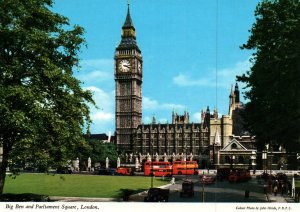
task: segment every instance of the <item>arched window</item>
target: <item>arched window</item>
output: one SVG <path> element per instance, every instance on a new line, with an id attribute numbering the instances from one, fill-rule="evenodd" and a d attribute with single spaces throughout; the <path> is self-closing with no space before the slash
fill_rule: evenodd
<path id="1" fill-rule="evenodd" d="M 237 149 L 237 147 L 236 143 L 234 143 L 231 145 L 231 149 Z"/>

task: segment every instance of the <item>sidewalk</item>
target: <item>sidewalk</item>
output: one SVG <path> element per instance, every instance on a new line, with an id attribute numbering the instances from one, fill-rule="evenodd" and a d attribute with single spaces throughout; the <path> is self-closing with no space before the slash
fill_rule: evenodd
<path id="1" fill-rule="evenodd" d="M 268 197 L 269 202 L 287 203 L 295 203 L 294 199 L 286 195 L 280 196 L 282 195 L 278 194 L 276 196 L 273 194 L 267 194 L 267 199 Z"/>

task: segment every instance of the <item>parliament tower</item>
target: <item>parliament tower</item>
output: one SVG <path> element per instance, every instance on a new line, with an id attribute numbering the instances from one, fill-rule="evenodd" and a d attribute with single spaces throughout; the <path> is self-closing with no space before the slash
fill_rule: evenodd
<path id="1" fill-rule="evenodd" d="M 115 111 L 115 122 L 116 136 L 117 150 L 120 151 L 131 152 L 133 148 L 133 135 L 134 131 L 142 122 L 142 58 L 141 51 L 138 46 L 136 40 L 135 28 L 133 25 L 130 13 L 129 3 L 128 5 L 127 16 L 124 24 L 122 28 L 121 42 L 116 49 L 114 58 L 115 62 L 114 72 L 115 82 Z"/>

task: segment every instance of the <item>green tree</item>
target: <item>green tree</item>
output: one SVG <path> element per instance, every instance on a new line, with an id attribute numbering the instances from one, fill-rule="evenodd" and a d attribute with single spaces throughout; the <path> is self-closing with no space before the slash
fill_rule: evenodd
<path id="1" fill-rule="evenodd" d="M 67 18 L 51 11 L 53 0 L 0 0 L 0 121 L 0 141 L 3 148 L 3 157 L 0 169 L 0 193 L 2 193 L 5 180 L 5 174 L 10 158 L 13 162 L 15 153 L 23 151 L 33 163 L 43 167 L 54 166 L 63 163 L 72 156 L 78 144 L 85 142 L 82 135 L 83 129 L 89 129 L 90 122 L 88 102 L 94 104 L 91 93 L 80 88 L 80 81 L 74 78 L 72 69 L 78 64 L 78 52 L 84 43 L 83 28 L 76 26 L 70 26 Z"/>
<path id="2" fill-rule="evenodd" d="M 243 75 L 238 77 L 238 80 L 246 83 L 248 89 L 245 93 L 246 98 L 250 100 L 246 105 L 245 110 L 245 118 L 246 124 L 251 132 L 256 135 L 258 148 L 261 149 L 268 143 L 280 145 L 290 152 L 300 151 L 300 51 L 300 4 L 299 0 L 265 0 L 257 5 L 255 13 L 256 21 L 253 25 L 250 31 L 250 36 L 246 44 L 241 47 L 243 49 L 254 50 L 252 61 L 253 65 L 250 70 Z"/>
<path id="3" fill-rule="evenodd" d="M 108 157 L 110 162 L 109 162 L 111 167 L 116 167 L 116 163 L 118 156 L 117 149 L 116 151 L 116 146 L 112 143 L 104 143 L 103 141 L 92 139 L 91 139 L 86 142 L 88 143 L 90 147 L 89 151 L 82 152 L 81 156 L 86 162 L 89 156 L 90 157 L 92 161 L 92 165 L 94 165 L 96 163 L 100 163 L 102 167 L 105 166 L 106 161 L 106 157 Z"/>

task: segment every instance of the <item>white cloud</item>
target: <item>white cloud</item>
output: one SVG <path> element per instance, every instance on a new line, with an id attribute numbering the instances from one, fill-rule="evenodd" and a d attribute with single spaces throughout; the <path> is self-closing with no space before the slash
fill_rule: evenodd
<path id="1" fill-rule="evenodd" d="M 77 76 L 79 77 L 81 81 L 85 82 L 96 81 L 100 82 L 107 81 L 113 81 L 113 74 L 108 72 L 96 70 L 95 70 L 83 75 Z"/>
<path id="2" fill-rule="evenodd" d="M 77 78 L 86 84 L 96 83 L 108 81 L 109 82 L 113 81 L 114 69 L 114 60 L 112 59 L 96 59 L 92 60 L 81 60 L 80 65 L 79 72 L 75 74 Z"/>
<path id="3" fill-rule="evenodd" d="M 158 120 L 158 123 L 164 124 L 168 122 L 168 120 L 164 118 L 162 118 Z"/>
<path id="4" fill-rule="evenodd" d="M 156 100 L 154 100 L 148 97 L 143 97 L 143 109 L 148 110 L 146 109 L 157 110 L 171 110 L 175 109 L 178 110 L 182 110 L 187 107 L 184 106 L 179 104 L 167 103 L 160 103 Z"/>
<path id="5" fill-rule="evenodd" d="M 236 80 L 236 76 L 244 73 L 248 70 L 250 69 L 251 65 L 248 58 L 247 60 L 238 62 L 232 67 L 220 69 L 218 71 L 218 76 L 217 81 L 218 87 L 221 87 L 226 88 Z M 215 69 L 213 74 L 203 76 L 203 78 L 198 78 L 198 79 L 192 76 L 191 77 L 188 73 L 182 74 L 184 73 L 179 73 L 177 76 L 173 77 L 173 82 L 174 84 L 182 87 L 195 86 L 206 86 L 215 87 L 216 83 L 215 75 Z M 212 70 L 210 70 L 209 73 L 212 73 Z"/>
<path id="6" fill-rule="evenodd" d="M 143 118 L 143 123 L 148 124 L 152 122 L 152 118 L 148 116 L 147 116 Z"/>
<path id="7" fill-rule="evenodd" d="M 193 114 L 192 117 L 192 121 L 195 123 L 200 123 L 201 121 L 201 113 L 199 112 L 197 112 Z"/>
<path id="8" fill-rule="evenodd" d="M 100 120 L 101 121 L 110 121 L 114 120 L 114 115 L 113 113 L 97 112 L 95 114 L 94 112 L 91 116 L 91 119 L 94 121 Z"/>
<path id="9" fill-rule="evenodd" d="M 88 86 L 90 87 L 85 87 L 82 89 L 89 90 L 93 93 L 93 98 L 96 104 L 97 108 L 91 105 L 90 108 L 90 115 L 93 122 L 91 126 L 91 129 L 92 133 L 103 133 L 110 131 L 114 131 L 114 95 L 115 91 L 105 91 L 98 87 L 94 86 Z"/>
<path id="10" fill-rule="evenodd" d="M 174 84 L 181 86 L 209 86 L 211 83 L 209 79 L 192 79 L 190 76 L 179 73 L 179 75 L 175 76 L 173 79 Z"/>

